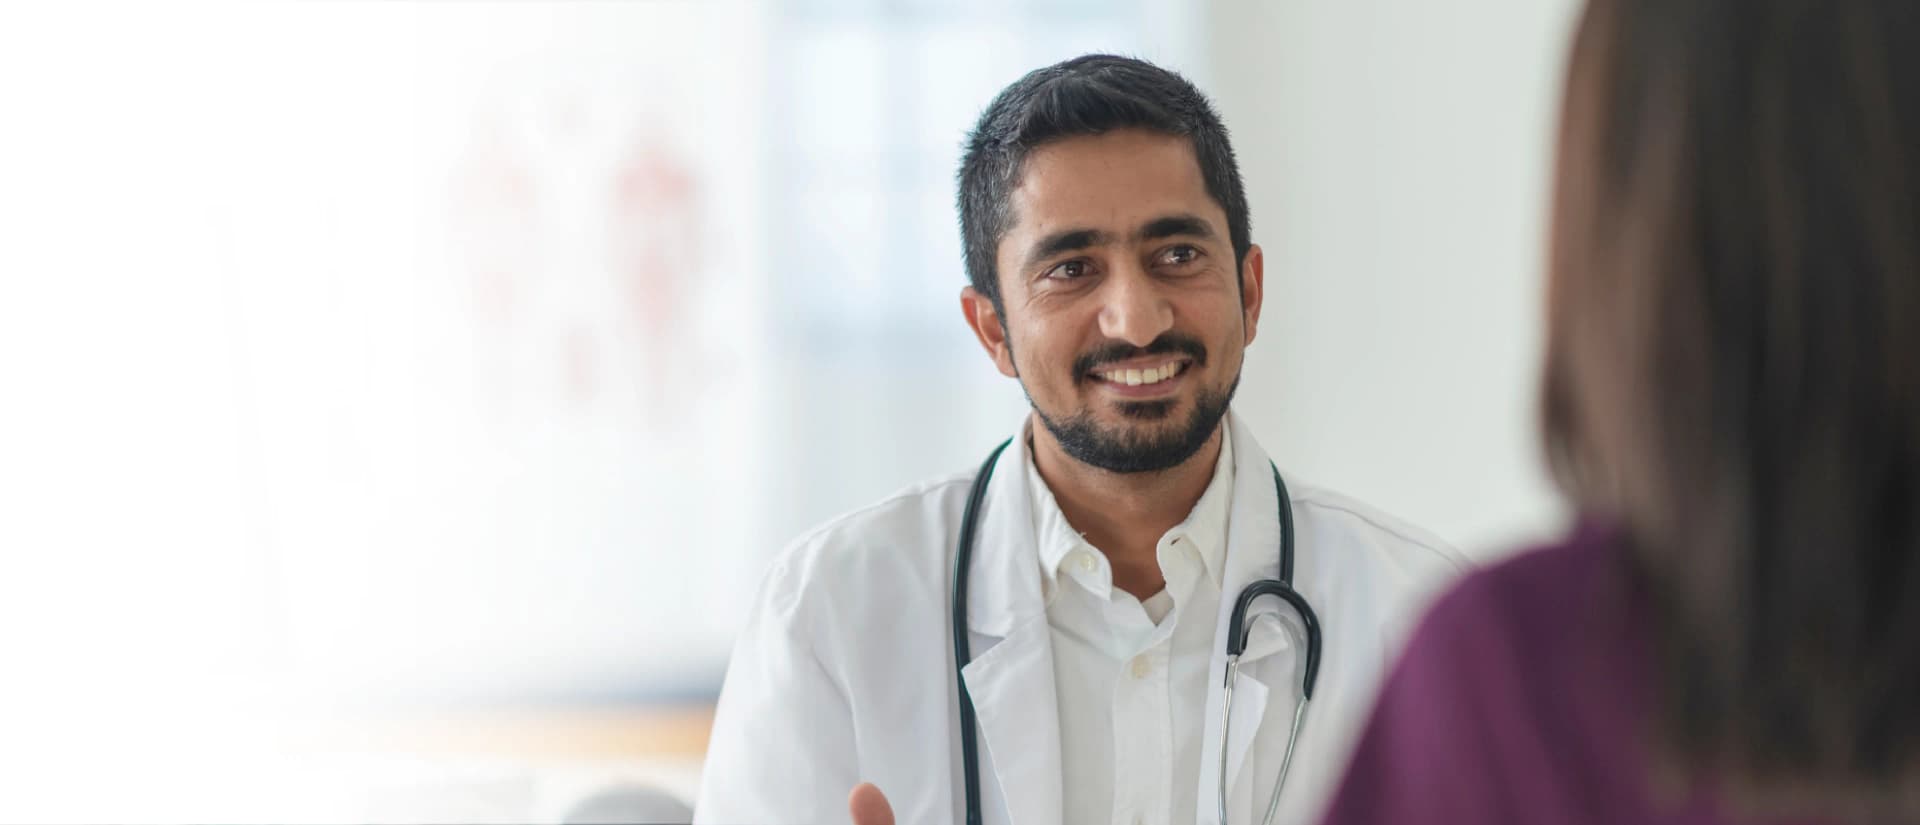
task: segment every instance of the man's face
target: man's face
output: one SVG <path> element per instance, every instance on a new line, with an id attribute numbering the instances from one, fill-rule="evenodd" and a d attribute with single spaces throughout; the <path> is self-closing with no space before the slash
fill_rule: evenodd
<path id="1" fill-rule="evenodd" d="M 1260 251 L 1254 247 L 1244 267 L 1236 267 L 1225 212 L 1208 194 L 1189 140 L 1138 130 L 1121 130 L 1097 136 L 1068 138 L 1041 146 L 1029 155 L 1011 201 L 1014 224 L 998 246 L 997 263 L 1004 318 L 971 289 L 963 298 L 972 324 L 1003 373 L 1018 378 L 1040 418 L 1071 456 L 1114 472 L 1154 471 L 1177 465 L 1193 455 L 1212 436 L 1237 384 L 1246 345 L 1253 339 L 1260 302 Z"/>

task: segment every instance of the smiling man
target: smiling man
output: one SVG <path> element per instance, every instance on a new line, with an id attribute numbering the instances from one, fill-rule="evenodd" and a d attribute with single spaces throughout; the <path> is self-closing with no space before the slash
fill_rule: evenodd
<path id="1" fill-rule="evenodd" d="M 971 284 L 961 292 L 963 315 L 995 367 L 1024 389 L 1033 411 L 978 471 L 923 483 L 815 529 L 780 554 L 762 584 L 720 700 L 695 819 L 710 823 L 942 822 L 1079 823 L 1309 822 L 1317 816 L 1405 627 L 1430 593 L 1464 566 L 1440 541 L 1352 500 L 1284 478 L 1230 408 L 1264 300 L 1263 253 L 1251 242 L 1246 198 L 1224 127 L 1204 96 L 1183 78 L 1141 61 L 1096 54 L 1035 71 L 1004 90 L 980 116 L 959 171 L 960 218 Z M 1262 592 L 1240 616 L 1234 608 L 1242 592 Z"/>

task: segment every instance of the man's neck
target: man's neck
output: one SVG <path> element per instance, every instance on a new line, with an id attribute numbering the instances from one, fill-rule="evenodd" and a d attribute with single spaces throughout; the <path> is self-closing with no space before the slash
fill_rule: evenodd
<path id="1" fill-rule="evenodd" d="M 1032 427 L 1035 465 L 1070 525 L 1110 559 L 1115 586 L 1143 600 L 1164 589 L 1165 584 L 1155 551 L 1160 537 L 1187 518 L 1211 482 L 1223 441 L 1224 420 L 1195 455 L 1177 466 L 1156 472 L 1116 473 L 1087 465 L 1070 456 L 1041 422 Z"/>

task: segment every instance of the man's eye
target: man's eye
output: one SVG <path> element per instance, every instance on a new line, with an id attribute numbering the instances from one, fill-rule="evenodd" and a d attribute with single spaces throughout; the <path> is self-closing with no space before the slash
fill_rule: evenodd
<path id="1" fill-rule="evenodd" d="M 1050 269 L 1045 277 L 1060 279 L 1076 279 L 1087 275 L 1091 269 L 1086 262 L 1077 260 L 1062 263 Z"/>
<path id="2" fill-rule="evenodd" d="M 1185 245 L 1169 248 L 1162 256 L 1163 263 L 1174 265 L 1186 264 L 1196 260 L 1200 257 L 1200 252 L 1196 247 Z"/>

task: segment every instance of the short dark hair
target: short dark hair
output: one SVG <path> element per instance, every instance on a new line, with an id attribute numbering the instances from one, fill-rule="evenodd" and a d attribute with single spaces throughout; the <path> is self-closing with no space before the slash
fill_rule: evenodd
<path id="1" fill-rule="evenodd" d="M 1014 223 L 1008 199 L 1019 182 L 1025 159 L 1036 147 L 1062 138 L 1097 135 L 1118 129 L 1138 128 L 1190 140 L 1208 193 L 1225 211 L 1237 269 L 1250 248 L 1250 223 L 1244 187 L 1225 128 L 1208 99 L 1184 77 L 1143 60 L 1093 53 L 1030 72 L 1006 88 L 987 106 L 967 139 L 958 177 L 958 204 L 965 261 L 971 285 L 1000 307 L 1001 299 L 996 265 L 998 244 Z"/>
<path id="2" fill-rule="evenodd" d="M 1656 715 L 1650 730 L 1660 764 L 1687 779 L 1713 782 L 1747 806 L 1782 813 L 1813 808 L 1848 819 L 1920 812 L 1920 47 L 1920 4 L 1900 0 L 1591 0 L 1574 41 L 1562 117 L 1553 222 L 1542 413 L 1545 444 L 1559 482 L 1578 506 L 1621 526 L 1629 571 L 1648 601 Z"/>

